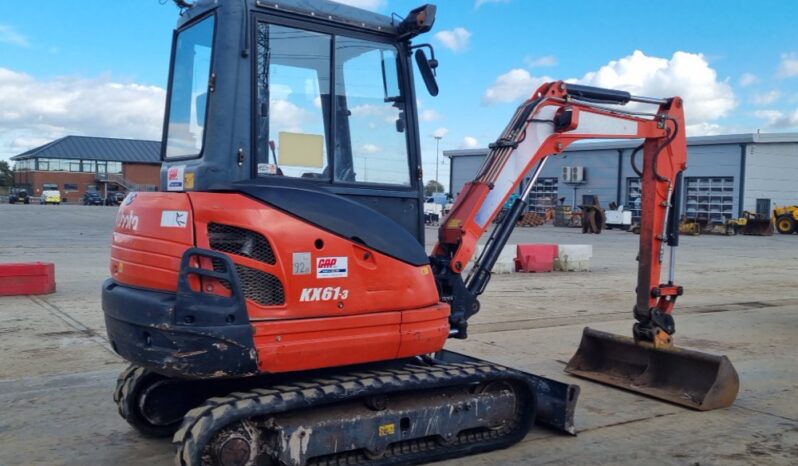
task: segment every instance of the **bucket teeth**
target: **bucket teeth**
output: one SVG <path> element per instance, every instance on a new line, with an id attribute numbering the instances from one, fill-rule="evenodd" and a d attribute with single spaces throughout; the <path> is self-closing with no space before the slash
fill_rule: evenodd
<path id="1" fill-rule="evenodd" d="M 565 368 L 565 372 L 580 377 L 621 388 L 698 410 L 709 410 L 727 407 L 733 403 L 739 389 L 739 379 L 736 371 L 727 357 L 677 347 L 656 348 L 650 343 L 638 342 L 631 338 L 595 330 L 586 327 L 578 349 Z"/>

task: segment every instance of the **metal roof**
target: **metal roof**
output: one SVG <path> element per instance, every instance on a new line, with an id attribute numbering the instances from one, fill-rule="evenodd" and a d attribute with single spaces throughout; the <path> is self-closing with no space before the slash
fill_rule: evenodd
<path id="1" fill-rule="evenodd" d="M 739 144 L 797 143 L 798 143 L 798 132 L 786 132 L 784 133 L 750 133 L 707 136 L 695 136 L 687 138 L 688 146 Z M 608 141 L 579 141 L 568 147 L 565 152 L 599 150 L 606 150 L 627 149 L 637 147 L 642 140 L 610 140 Z M 488 151 L 487 147 L 478 149 L 469 149 L 447 150 L 443 151 L 443 155 L 448 157 L 473 156 L 485 156 Z"/>
<path id="2" fill-rule="evenodd" d="M 66 136 L 18 155 L 11 157 L 14 161 L 39 158 L 97 160 L 150 164 L 160 164 L 161 143 L 157 141 L 79 136 Z"/>

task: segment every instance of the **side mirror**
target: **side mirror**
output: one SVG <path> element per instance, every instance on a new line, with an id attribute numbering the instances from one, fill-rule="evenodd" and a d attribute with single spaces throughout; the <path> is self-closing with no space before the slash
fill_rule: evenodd
<path id="1" fill-rule="evenodd" d="M 435 63 L 430 63 L 422 49 L 417 49 L 415 53 L 415 58 L 416 62 L 429 94 L 434 97 L 438 95 L 439 89 L 433 70 L 433 66 L 437 68 L 437 62 L 433 59 Z"/>

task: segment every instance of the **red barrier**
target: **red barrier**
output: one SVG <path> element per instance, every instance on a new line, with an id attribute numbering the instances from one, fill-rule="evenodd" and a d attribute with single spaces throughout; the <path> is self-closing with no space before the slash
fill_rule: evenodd
<path id="1" fill-rule="evenodd" d="M 523 272 L 549 272 L 553 271 L 554 261 L 558 253 L 558 248 L 557 244 L 517 244 L 517 255 L 515 261 L 516 271 Z"/>
<path id="2" fill-rule="evenodd" d="M 56 288 L 55 284 L 54 263 L 47 263 L 37 262 L 35 263 L 18 263 L 0 264 L 0 296 L 27 295 L 34 295 L 54 293 Z"/>

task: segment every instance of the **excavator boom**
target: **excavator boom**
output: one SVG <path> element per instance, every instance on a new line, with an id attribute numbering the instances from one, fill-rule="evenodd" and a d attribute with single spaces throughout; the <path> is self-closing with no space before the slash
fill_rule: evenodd
<path id="1" fill-rule="evenodd" d="M 472 181 L 466 184 L 439 229 L 438 240 L 431 257 L 443 298 L 452 303 L 451 336 L 466 338 L 468 321 L 479 309 L 478 296 L 484 291 L 499 252 L 506 243 L 530 190 L 548 158 L 562 152 L 575 141 L 587 139 L 642 139 L 642 144 L 632 154 L 633 168 L 641 178 L 642 188 L 640 243 L 633 332 L 633 338 L 625 339 L 586 329 L 580 349 L 565 369 L 570 373 L 700 409 L 728 406 L 735 399 L 739 384 L 736 373 L 727 358 L 673 349 L 672 336 L 675 332 L 675 323 L 671 314 L 677 297 L 683 293 L 683 288 L 675 283 L 675 249 L 678 244 L 678 225 L 682 178 L 687 162 L 683 103 L 679 97 L 664 99 L 634 96 L 626 92 L 571 84 L 559 81 L 542 85 L 531 98 L 520 105 L 499 139 L 491 145 L 488 156 Z M 478 242 L 527 173 L 534 169 L 532 180 L 493 232 L 482 254 L 464 281 L 461 274 L 473 257 Z M 648 113 L 626 111 L 618 107 L 630 102 L 658 105 L 656 111 Z M 667 281 L 661 278 L 667 246 L 669 250 Z M 701 378 L 679 376 L 692 372 L 704 374 Z M 643 163 L 639 168 L 635 160 L 641 151 Z"/>

